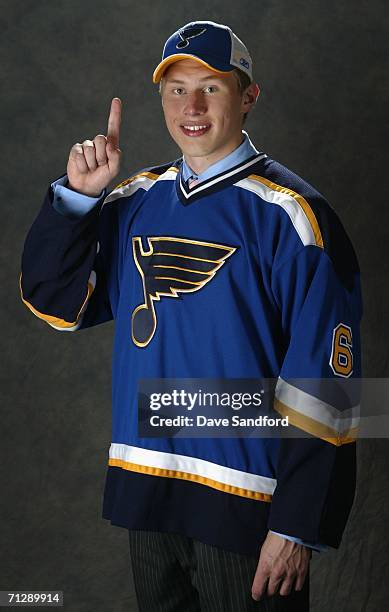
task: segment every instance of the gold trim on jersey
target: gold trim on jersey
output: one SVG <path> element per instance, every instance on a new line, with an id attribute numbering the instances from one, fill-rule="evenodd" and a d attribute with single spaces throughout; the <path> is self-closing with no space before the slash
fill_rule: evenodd
<path id="1" fill-rule="evenodd" d="M 126 179 L 117 185 L 116 185 L 112 191 L 114 191 L 129 184 L 139 178 L 144 176 L 153 180 L 157 180 L 160 175 L 146 171 L 145 171 Z"/>
<path id="2" fill-rule="evenodd" d="M 23 297 L 22 284 L 22 272 L 19 279 L 19 284 L 22 302 L 29 308 L 34 315 L 43 320 L 50 325 L 56 328 L 62 328 L 64 329 L 73 327 L 77 325 L 80 317 L 94 290 L 94 286 L 89 280 L 88 282 L 87 295 L 77 316 L 76 321 L 70 322 L 55 316 L 46 314 L 39 311 L 30 303 Z"/>
<path id="3" fill-rule="evenodd" d="M 294 200 L 303 211 L 307 219 L 312 230 L 316 245 L 321 248 L 324 248 L 323 239 L 319 225 L 315 215 L 310 205 L 306 199 L 298 193 L 291 189 L 273 182 L 261 176 L 255 174 L 251 174 L 237 183 L 243 182 L 248 179 L 256 181 L 264 185 L 270 189 L 286 195 L 293 198 Z"/>
<path id="4" fill-rule="evenodd" d="M 288 423 L 314 436 L 324 440 L 336 446 L 338 446 L 356 441 L 358 434 L 358 427 L 352 427 L 342 433 L 301 413 L 280 401 L 279 399 L 275 398 L 274 401 L 274 409 L 284 417 L 288 416 Z"/>
<path id="5" fill-rule="evenodd" d="M 181 270 L 197 274 L 201 274 L 202 275 L 207 274 L 211 275 L 213 271 L 205 272 L 201 271 L 183 267 L 179 266 L 173 266 L 158 264 L 153 264 L 152 267 L 159 268 L 164 268 Z M 192 258 L 195 259 L 197 258 Z"/>
<path id="6" fill-rule="evenodd" d="M 181 254 L 172 253 L 157 251 L 156 250 L 153 254 L 155 255 L 159 255 L 175 257 L 179 257 L 187 259 L 195 260 L 200 261 L 211 263 L 214 263 L 214 260 L 189 256 Z M 220 260 L 215 260 L 216 261 L 222 261 Z"/>
<path id="7" fill-rule="evenodd" d="M 147 238 L 149 250 L 144 250 L 141 237 L 135 235 L 132 239 L 134 261 L 142 280 L 144 301 L 134 309 L 131 318 L 131 336 L 135 345 L 142 348 L 148 345 L 155 333 L 157 326 L 157 319 L 154 301 L 160 301 L 160 297 L 179 297 L 180 293 L 196 292 L 212 279 L 228 257 L 236 251 L 236 247 L 231 247 L 220 244 L 175 237 L 161 236 Z M 140 260 L 158 255 L 169 255 L 189 259 L 193 262 L 200 261 L 213 264 L 212 270 L 205 271 L 171 266 L 158 265 L 159 269 L 165 267 L 172 269 L 183 270 L 189 274 L 196 273 L 203 275 L 203 280 L 197 281 L 171 276 L 154 276 L 153 280 L 172 281 L 167 288 L 163 286 L 159 289 L 150 291 L 146 284 L 144 273 Z M 189 244 L 196 246 L 209 247 L 205 254 L 211 255 L 211 249 L 219 249 L 222 253 L 221 257 L 213 259 L 195 257 L 185 254 L 167 252 L 163 250 L 154 252 L 154 245 L 163 242 L 174 242 L 182 245 Z M 144 339 L 137 337 L 135 321 L 140 312 L 149 327 L 149 331 Z M 187 288 L 182 288 L 181 284 L 191 285 Z M 158 267 L 152 263 L 150 267 Z"/>
<path id="8" fill-rule="evenodd" d="M 106 197 L 103 203 L 103 206 L 111 203 L 122 197 L 129 197 L 133 192 L 127 194 L 127 189 L 123 189 L 135 182 L 140 181 L 138 188 L 141 188 L 144 181 L 153 181 L 145 188 L 147 192 L 159 179 L 166 180 L 164 177 L 170 172 L 177 174 L 179 169 L 174 166 L 171 166 L 161 174 L 157 174 L 149 171 L 144 171 L 137 174 L 126 179 L 114 187 L 114 188 Z M 169 180 L 174 180 L 176 177 L 169 177 Z M 134 192 L 138 190 L 135 188 Z"/>
<path id="9" fill-rule="evenodd" d="M 114 187 L 113 191 L 122 187 L 134 181 L 140 177 L 144 176 L 153 180 L 157 180 L 167 172 L 172 171 L 178 173 L 178 169 L 174 166 L 170 166 L 162 175 L 157 174 L 147 171 L 142 172 L 131 177 L 126 179 Z"/>
<path id="10" fill-rule="evenodd" d="M 126 470 L 150 475 L 170 478 L 174 478 L 193 482 L 204 485 L 223 492 L 251 499 L 270 503 L 272 500 L 272 495 L 235 486 L 220 482 L 200 475 L 177 470 L 141 465 L 119 459 L 109 458 L 108 465 L 118 467 Z"/>

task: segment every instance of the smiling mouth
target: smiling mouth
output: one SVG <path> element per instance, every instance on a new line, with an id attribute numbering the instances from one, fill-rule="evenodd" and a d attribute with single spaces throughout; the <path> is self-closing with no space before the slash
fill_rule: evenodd
<path id="1" fill-rule="evenodd" d="M 194 137 L 198 137 L 203 135 L 208 132 L 212 125 L 208 124 L 204 124 L 194 125 L 183 124 L 185 125 L 180 125 L 180 128 L 183 133 L 188 136 L 193 138 Z"/>

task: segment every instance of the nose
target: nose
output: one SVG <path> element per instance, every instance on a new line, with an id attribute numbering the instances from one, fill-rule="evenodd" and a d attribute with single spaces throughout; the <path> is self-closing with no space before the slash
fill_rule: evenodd
<path id="1" fill-rule="evenodd" d="M 206 100 L 204 94 L 200 91 L 194 91 L 188 93 L 186 97 L 185 104 L 183 111 L 186 116 L 192 116 L 200 114 L 204 114 L 206 112 L 207 108 Z"/>

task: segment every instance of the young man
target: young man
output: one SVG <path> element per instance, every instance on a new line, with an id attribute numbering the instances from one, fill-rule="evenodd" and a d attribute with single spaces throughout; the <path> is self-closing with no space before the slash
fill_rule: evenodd
<path id="1" fill-rule="evenodd" d="M 121 100 L 112 99 L 107 136 L 100 135 L 71 147 L 66 174 L 51 184 L 41 210 L 28 235 L 22 257 L 21 297 L 31 311 L 57 330 L 74 331 L 114 319 L 116 324 L 113 369 L 113 433 L 102 516 L 128 529 L 135 584 L 140 610 L 309 610 L 309 565 L 312 549 L 338 548 L 354 497 L 356 409 L 341 384 L 360 375 L 359 327 L 361 308 L 358 266 L 353 248 L 337 216 L 321 194 L 295 174 L 256 149 L 241 126 L 254 106 L 260 91 L 252 76 L 252 61 L 246 47 L 227 26 L 203 21 L 188 24 L 169 37 L 153 76 L 160 92 L 167 128 L 182 152 L 181 159 L 136 173 L 107 194 L 106 188 L 119 171 Z M 182 379 L 278 379 L 273 406 L 303 437 L 149 437 L 138 433 L 138 386 L 143 380 Z"/>

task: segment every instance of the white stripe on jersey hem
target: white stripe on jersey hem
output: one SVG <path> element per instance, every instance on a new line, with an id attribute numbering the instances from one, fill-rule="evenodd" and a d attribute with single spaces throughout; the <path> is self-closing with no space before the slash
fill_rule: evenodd
<path id="1" fill-rule="evenodd" d="M 180 188 L 182 193 L 186 199 L 190 199 L 193 195 L 198 193 L 205 189 L 207 189 L 215 184 L 240 172 L 251 166 L 267 156 L 266 153 L 258 156 L 254 159 L 238 167 L 231 171 L 225 173 L 218 177 L 203 184 L 201 181 L 198 187 L 193 187 L 188 194 L 184 189 L 180 179 Z"/>
<path id="2" fill-rule="evenodd" d="M 272 495 L 276 487 L 276 480 L 271 478 L 230 468 L 195 457 L 153 450 L 122 444 L 112 443 L 109 452 L 109 458 L 154 468 L 165 469 L 193 474 L 228 485 L 260 493 L 264 493 Z"/>
<path id="3" fill-rule="evenodd" d="M 235 183 L 235 186 L 242 188 L 257 194 L 260 198 L 269 203 L 278 205 L 283 208 L 288 215 L 294 227 L 304 246 L 311 245 L 316 245 L 316 239 L 310 223 L 303 209 L 292 196 L 275 190 L 268 186 L 253 179 L 246 178 Z"/>
<path id="4" fill-rule="evenodd" d="M 359 404 L 347 410 L 339 410 L 333 406 L 328 404 L 300 389 L 290 384 L 279 376 L 275 391 L 275 397 L 284 404 L 296 411 L 328 427 L 341 434 L 347 431 L 351 428 L 357 427 L 359 423 L 360 406 Z"/>

